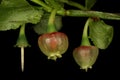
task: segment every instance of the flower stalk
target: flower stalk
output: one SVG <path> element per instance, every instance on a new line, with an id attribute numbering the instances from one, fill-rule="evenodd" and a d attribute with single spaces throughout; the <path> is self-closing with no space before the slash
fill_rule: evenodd
<path id="1" fill-rule="evenodd" d="M 81 46 L 90 46 L 90 44 L 88 36 L 88 29 L 89 23 L 91 19 L 89 17 L 85 24 L 82 37 Z"/>
<path id="2" fill-rule="evenodd" d="M 55 29 L 55 18 L 57 10 L 55 9 L 53 9 L 50 15 L 48 22 L 48 26 L 47 31 L 49 33 L 58 31 Z"/>

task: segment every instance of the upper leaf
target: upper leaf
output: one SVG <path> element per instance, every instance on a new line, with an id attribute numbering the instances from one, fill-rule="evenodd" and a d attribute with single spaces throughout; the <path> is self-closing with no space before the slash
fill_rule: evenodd
<path id="1" fill-rule="evenodd" d="M 38 10 L 34 9 L 31 5 L 30 6 L 26 0 L 3 0 L 0 5 L 0 30 L 4 31 L 6 30 L 15 29 L 19 27 L 21 25 L 25 23 L 31 23 L 36 24 L 40 19 L 43 13 L 43 12 L 42 10 Z"/>
<path id="2" fill-rule="evenodd" d="M 105 22 L 101 20 L 97 21 L 92 20 L 89 25 L 90 30 L 90 34 L 88 35 L 90 35 L 90 39 L 93 41 L 94 45 L 95 45 L 99 48 L 102 49 L 106 49 L 110 44 L 113 38 L 113 27 L 104 23 Z"/>
<path id="3" fill-rule="evenodd" d="M 0 0 L 0 5 L 1 3 L 1 1 L 3 0 Z"/>
<path id="4" fill-rule="evenodd" d="M 85 0 L 85 6 L 87 9 L 91 9 L 94 5 L 96 2 L 96 0 Z"/>
<path id="5" fill-rule="evenodd" d="M 64 3 L 63 3 L 58 0 L 45 0 L 46 4 L 53 8 L 58 10 L 63 9 L 64 5 Z"/>
<path id="6" fill-rule="evenodd" d="M 1 5 L 1 6 L 8 7 L 22 7 L 30 5 L 25 1 L 27 0 L 2 0 Z"/>

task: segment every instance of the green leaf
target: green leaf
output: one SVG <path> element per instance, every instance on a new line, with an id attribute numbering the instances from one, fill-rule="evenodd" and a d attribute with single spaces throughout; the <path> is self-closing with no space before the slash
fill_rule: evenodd
<path id="1" fill-rule="evenodd" d="M 48 21 L 50 14 L 46 13 L 47 14 L 44 14 L 42 18 L 39 23 L 38 23 L 34 26 L 33 27 L 34 31 L 38 34 L 42 34 L 47 32 L 48 22 Z M 55 22 L 55 26 L 57 31 L 61 29 L 62 25 L 62 16 L 60 16 L 56 15 Z"/>
<path id="2" fill-rule="evenodd" d="M 61 2 L 67 2 L 71 0 L 69 0 L 58 0 Z"/>
<path id="3" fill-rule="evenodd" d="M 55 9 L 59 9 L 57 10 L 63 9 L 64 5 L 63 3 L 58 0 L 45 0 L 46 4 Z"/>
<path id="4" fill-rule="evenodd" d="M 89 32 L 90 38 L 93 42 L 95 46 L 96 45 L 98 48 L 102 49 L 106 49 L 110 44 L 113 38 L 113 27 L 104 23 L 104 21 L 100 20 L 96 21 L 92 20 L 89 25 L 90 31 Z"/>
<path id="5" fill-rule="evenodd" d="M 0 30 L 3 31 L 12 29 L 16 29 L 21 25 L 25 23 L 31 23 L 35 24 L 40 21 L 40 19 L 43 13 L 43 12 L 44 11 L 35 9 L 25 0 L 2 0 L 0 7 Z"/>
<path id="6" fill-rule="evenodd" d="M 96 2 L 96 0 L 85 0 L 85 6 L 87 9 L 91 9 L 94 5 Z"/>
<path id="7" fill-rule="evenodd" d="M 0 5 L 1 3 L 1 1 L 3 0 L 0 0 Z"/>

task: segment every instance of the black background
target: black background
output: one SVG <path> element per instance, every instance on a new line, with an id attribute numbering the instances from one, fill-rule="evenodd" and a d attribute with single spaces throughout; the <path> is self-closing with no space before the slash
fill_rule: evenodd
<path id="1" fill-rule="evenodd" d="M 5 80 L 5 78 L 8 78 L 12 80 L 30 80 L 28 79 L 37 80 L 43 80 L 47 79 L 54 80 L 62 79 L 71 80 L 90 80 L 107 79 L 112 78 L 115 80 L 120 77 L 118 76 L 119 72 L 119 65 L 120 61 L 119 57 L 120 51 L 119 53 L 120 37 L 120 21 L 112 20 L 104 20 L 105 22 L 106 23 L 113 26 L 114 28 L 114 35 L 113 40 L 109 47 L 105 50 L 100 50 L 98 58 L 92 69 L 88 70 L 88 72 L 86 72 L 82 70 L 80 70 L 78 65 L 75 62 L 72 55 L 73 49 L 79 46 L 81 41 L 81 38 L 83 27 L 87 18 L 77 17 L 63 17 L 63 26 L 61 30 L 60 31 L 66 33 L 69 39 L 69 47 L 67 51 L 63 56 L 62 58 L 57 60 L 56 62 L 51 60 L 47 60 L 47 57 L 41 53 L 37 43 L 37 38 L 38 40 L 39 35 L 34 32 L 32 28 L 32 25 L 28 24 L 26 28 L 26 35 L 28 40 L 31 45 L 31 47 L 29 48 L 25 48 L 25 68 L 24 72 L 21 72 L 20 63 L 20 49 L 18 48 L 13 47 L 16 43 L 17 38 L 19 33 L 19 29 L 15 30 L 4 31 L 0 31 L 0 57 L 0 67 L 1 65 L 0 72 L 3 77 L 1 80 Z M 97 0 L 97 2 L 93 8 L 91 9 L 94 10 L 107 12 L 116 13 L 120 13 L 120 4 L 119 0 Z M 67 5 L 64 7 L 67 9 L 72 9 L 74 8 Z M 77 2 L 81 2 L 83 3 L 84 0 L 80 0 Z"/>

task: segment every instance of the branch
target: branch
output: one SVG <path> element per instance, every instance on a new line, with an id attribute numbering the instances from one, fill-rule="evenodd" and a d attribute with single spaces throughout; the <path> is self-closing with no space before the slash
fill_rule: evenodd
<path id="1" fill-rule="evenodd" d="M 116 20 L 120 20 L 120 15 L 113 13 L 104 12 L 96 11 L 89 11 L 75 10 L 65 10 L 67 11 L 62 12 L 64 11 L 60 12 L 57 13 L 60 15 L 68 16 L 77 17 L 97 17 L 103 19 Z"/>
<path id="2" fill-rule="evenodd" d="M 78 9 L 83 9 L 81 10 L 61 10 L 57 11 L 57 14 L 64 16 L 68 16 L 79 17 L 96 17 L 104 19 L 115 20 L 120 20 L 120 15 L 112 13 L 103 12 L 97 11 L 87 11 L 85 7 L 84 9 L 84 5 L 83 7 L 82 5 L 75 2 L 70 1 L 66 1 L 62 0 L 60 1 L 63 2 L 75 7 L 80 8 Z M 52 8 L 48 6 L 43 2 L 40 0 L 31 0 L 31 1 L 40 5 L 44 8 L 45 11 L 50 12 L 52 11 Z"/>

